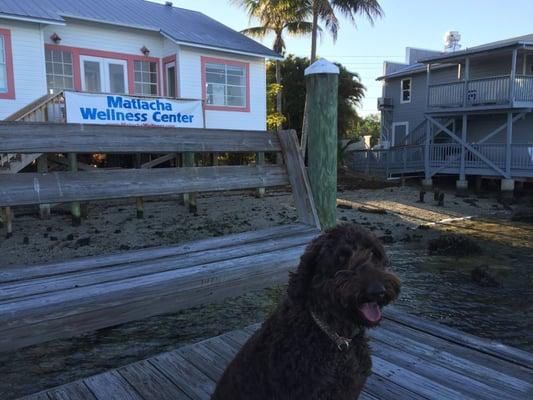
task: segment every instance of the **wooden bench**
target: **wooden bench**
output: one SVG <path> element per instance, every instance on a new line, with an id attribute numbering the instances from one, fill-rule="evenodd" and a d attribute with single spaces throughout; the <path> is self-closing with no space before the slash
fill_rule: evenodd
<path id="1" fill-rule="evenodd" d="M 217 191 L 291 185 L 299 223 L 169 246 L 39 265 L 7 267 L 0 265 L 0 351 L 6 351 L 55 339 L 74 336 L 89 331 L 215 301 L 286 280 L 288 270 L 296 265 L 305 247 L 320 231 L 319 224 L 303 162 L 297 147 L 297 139 L 293 130 L 279 133 L 190 129 L 136 128 L 116 126 L 91 126 L 56 124 L 0 123 L 0 153 L 121 153 L 282 152 L 285 165 L 224 166 L 120 170 L 84 172 L 27 173 L 0 175 L 0 207 L 46 204 Z"/>

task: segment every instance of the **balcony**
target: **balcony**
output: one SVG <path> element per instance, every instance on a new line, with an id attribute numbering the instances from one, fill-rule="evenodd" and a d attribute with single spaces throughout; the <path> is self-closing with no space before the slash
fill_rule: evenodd
<path id="1" fill-rule="evenodd" d="M 440 84 L 429 85 L 428 102 L 427 107 L 432 111 L 452 109 L 484 109 L 514 107 L 533 107 L 533 76 L 529 75 L 517 75 L 512 83 L 512 76 L 506 75 L 477 79 L 473 79 L 466 81 L 458 81 Z"/>

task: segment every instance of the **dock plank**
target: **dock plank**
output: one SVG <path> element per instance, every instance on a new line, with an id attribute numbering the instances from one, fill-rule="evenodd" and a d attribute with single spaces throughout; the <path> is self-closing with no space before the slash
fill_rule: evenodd
<path id="1" fill-rule="evenodd" d="M 458 331 L 441 324 L 414 316 L 400 311 L 394 308 L 390 308 L 387 312 L 387 317 L 392 320 L 401 324 L 418 329 L 444 339 L 452 341 L 460 345 L 474 349 L 514 363 L 533 370 L 533 355 L 527 352 L 503 344 L 499 342 L 482 338 L 463 332 Z"/>
<path id="2" fill-rule="evenodd" d="M 432 343 L 428 343 L 428 338 L 424 341 L 411 338 L 404 334 L 400 327 L 394 325 L 389 329 L 378 329 L 370 331 L 371 342 L 372 348 L 374 343 L 380 345 L 383 343 L 391 346 L 403 352 L 408 353 L 427 360 L 435 364 L 494 387 L 505 387 L 506 390 L 518 396 L 528 394 L 533 396 L 533 384 L 521 379 L 516 378 L 505 373 L 505 370 L 501 371 L 495 370 L 493 363 L 489 367 L 480 360 L 473 360 L 471 356 L 463 354 L 459 355 L 453 354 L 446 350 L 454 351 L 451 344 L 448 348 L 444 348 L 435 343 L 435 338 L 430 338 Z"/>
<path id="3" fill-rule="evenodd" d="M 190 400 L 190 398 L 146 360 L 145 360 L 117 369 L 121 376 L 146 400 L 152 399 L 165 400 Z"/>
<path id="4" fill-rule="evenodd" d="M 410 319 L 395 315 L 390 318 L 386 317 L 381 326 L 369 333 L 373 354 L 373 370 L 360 397 L 361 400 L 463 400 L 474 399 L 493 400 L 506 399 L 521 400 L 533 398 L 533 371 L 523 365 L 529 353 L 504 350 L 503 355 L 494 355 L 499 346 L 486 345 L 483 338 L 479 342 L 470 338 L 463 342 L 459 338 L 461 333 L 448 327 L 443 334 L 436 326 L 419 323 L 419 318 Z M 234 331 L 209 339 L 92 377 L 26 397 L 23 400 L 99 400 L 108 399 L 131 400 L 169 399 L 208 400 L 223 371 L 239 349 L 261 324 L 253 324 L 241 330 Z M 512 362 L 513 355 L 520 355 Z M 406 324 L 408 319 L 413 325 Z"/>
<path id="5" fill-rule="evenodd" d="M 110 399 L 123 400 L 146 400 L 140 396 L 126 380 L 116 371 L 110 371 L 84 379 L 85 384 L 95 396 L 99 400 L 106 400 Z"/>
<path id="6" fill-rule="evenodd" d="M 82 381 L 78 381 L 71 384 L 66 385 L 50 390 L 47 394 L 51 400 L 74 400 L 72 399 L 81 400 L 97 400 L 96 398 Z"/>
<path id="7" fill-rule="evenodd" d="M 215 382 L 198 369 L 178 352 L 164 353 L 149 360 L 149 362 L 166 376 L 170 380 L 192 399 L 199 400 L 208 399 L 215 388 Z"/>

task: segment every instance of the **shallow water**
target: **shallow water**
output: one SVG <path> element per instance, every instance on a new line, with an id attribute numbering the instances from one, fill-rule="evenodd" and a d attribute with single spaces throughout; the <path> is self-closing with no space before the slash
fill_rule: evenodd
<path id="1" fill-rule="evenodd" d="M 418 232 L 418 241 L 396 243 L 387 247 L 393 270 L 402 278 L 402 294 L 396 305 L 408 312 L 438 321 L 472 334 L 492 339 L 533 352 L 533 226 L 499 221 L 473 221 L 459 222 Z M 98 331 L 78 338 L 57 341 L 20 350 L 11 354 L 0 355 L 0 399 L 6 400 L 55 386 L 171 350 L 181 345 L 206 338 L 262 320 L 272 311 L 283 292 L 283 286 L 251 293 L 218 304 L 149 319 Z M 427 256 L 426 239 L 436 236 L 442 230 L 467 233 L 479 240 L 484 253 L 479 256 L 457 258 L 450 256 Z M 482 287 L 471 281 L 470 271 L 477 266 L 488 266 L 501 286 L 494 288 Z"/>

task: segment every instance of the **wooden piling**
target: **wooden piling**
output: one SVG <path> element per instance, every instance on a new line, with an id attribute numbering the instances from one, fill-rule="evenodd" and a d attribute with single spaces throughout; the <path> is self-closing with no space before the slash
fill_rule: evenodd
<path id="1" fill-rule="evenodd" d="M 184 203 L 188 208 L 191 213 L 197 213 L 197 193 L 185 193 L 184 196 Z M 191 153 L 183 153 L 182 157 L 183 163 L 183 167 L 195 167 L 195 157 L 194 153 Z"/>
<path id="2" fill-rule="evenodd" d="M 37 169 L 38 173 L 47 173 L 48 171 L 48 161 L 47 154 L 45 153 L 40 156 L 37 160 Z M 39 214 L 41 219 L 48 219 L 50 216 L 50 205 L 48 204 L 43 204 L 39 205 Z"/>
<path id="3" fill-rule="evenodd" d="M 327 229 L 336 226 L 337 165 L 337 121 L 338 99 L 338 78 L 339 68 L 326 60 L 322 59 L 313 64 L 305 70 L 308 99 L 308 144 L 307 148 L 308 160 L 308 174 L 320 222 L 323 229 Z"/>
<path id="4" fill-rule="evenodd" d="M 71 206 L 72 226 L 81 226 L 81 208 L 79 202 L 71 202 Z M 78 172 L 78 167 L 77 154 L 75 153 L 68 153 L 69 171 L 74 172 Z"/>
<path id="5" fill-rule="evenodd" d="M 136 215 L 137 219 L 143 219 L 144 217 L 144 200 L 142 197 L 138 197 L 137 199 L 136 197 Z M 141 155 L 140 153 L 136 153 L 134 157 L 134 168 L 138 169 L 141 168 Z"/>
<path id="6" fill-rule="evenodd" d="M 256 165 L 260 166 L 264 166 L 265 162 L 265 153 L 263 152 L 260 152 L 256 153 Z M 261 198 L 264 197 L 265 193 L 265 188 L 263 187 L 261 187 L 256 189 L 256 196 L 257 198 Z"/>
<path id="7" fill-rule="evenodd" d="M 6 229 L 6 238 L 8 238 L 12 237 L 13 233 L 13 212 L 11 208 L 12 207 L 5 207 L 4 210 L 4 218 Z"/>

